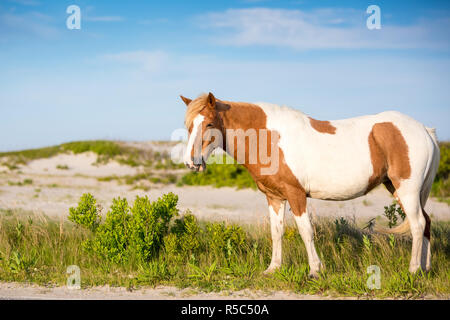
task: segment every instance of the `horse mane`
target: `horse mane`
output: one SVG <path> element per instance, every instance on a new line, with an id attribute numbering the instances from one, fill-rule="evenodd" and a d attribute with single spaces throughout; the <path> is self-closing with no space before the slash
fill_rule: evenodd
<path id="1" fill-rule="evenodd" d="M 187 107 L 186 113 L 185 116 L 185 124 L 186 128 L 190 128 L 192 124 L 195 117 L 203 110 L 207 103 L 207 99 L 208 95 L 206 94 L 201 94 L 201 95 L 191 102 Z"/>

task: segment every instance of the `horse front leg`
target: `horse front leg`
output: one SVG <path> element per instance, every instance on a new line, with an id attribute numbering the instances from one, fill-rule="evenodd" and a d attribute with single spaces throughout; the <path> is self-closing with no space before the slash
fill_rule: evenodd
<path id="1" fill-rule="evenodd" d="M 306 248 L 308 258 L 308 262 L 310 267 L 310 277 L 317 278 L 319 273 L 323 269 L 323 265 L 317 253 L 314 242 L 314 230 L 311 223 L 310 217 L 307 210 L 306 201 L 306 194 L 301 190 L 293 189 L 288 195 L 288 200 L 296 222 L 298 229 Z"/>
<path id="2" fill-rule="evenodd" d="M 268 201 L 271 227 L 272 243 L 273 246 L 271 262 L 269 266 L 264 273 L 268 274 L 273 272 L 281 266 L 282 260 L 282 238 L 284 231 L 284 223 L 285 205 L 285 201 L 266 195 Z"/>

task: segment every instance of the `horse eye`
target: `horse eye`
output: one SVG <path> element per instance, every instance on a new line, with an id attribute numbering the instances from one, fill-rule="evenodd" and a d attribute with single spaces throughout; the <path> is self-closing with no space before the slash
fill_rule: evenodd
<path id="1" fill-rule="evenodd" d="M 210 128 L 214 127 L 213 126 L 213 125 L 214 124 L 210 123 L 205 127 Z"/>

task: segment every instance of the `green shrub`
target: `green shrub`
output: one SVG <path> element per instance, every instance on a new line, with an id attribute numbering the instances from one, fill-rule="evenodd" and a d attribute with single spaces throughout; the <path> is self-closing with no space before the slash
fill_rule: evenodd
<path id="1" fill-rule="evenodd" d="M 176 219 L 170 231 L 164 240 L 165 251 L 169 260 L 182 260 L 197 252 L 200 246 L 200 233 L 201 231 L 196 218 L 189 212 L 180 219 Z"/>
<path id="2" fill-rule="evenodd" d="M 179 262 L 184 261 L 188 258 L 195 260 L 195 256 L 200 254 L 202 250 L 210 251 L 214 253 L 216 258 L 224 257 L 228 261 L 235 252 L 241 250 L 246 238 L 246 234 L 240 226 L 233 225 L 227 226 L 223 223 L 206 223 L 205 227 L 200 227 L 196 218 L 192 214 L 188 213 L 183 218 L 175 220 L 170 232 L 164 239 L 164 243 L 166 256 L 169 260 Z"/>
<path id="3" fill-rule="evenodd" d="M 233 252 L 243 244 L 246 238 L 246 235 L 244 231 L 240 226 L 234 225 L 225 226 L 225 223 L 208 223 L 206 227 L 207 236 L 210 240 L 209 244 L 212 250 L 219 254 L 224 253 L 228 259 Z"/>
<path id="4" fill-rule="evenodd" d="M 396 201 L 395 201 L 389 206 L 384 206 L 384 216 L 389 220 L 388 224 L 390 229 L 391 228 L 397 225 L 398 218 L 397 216 L 401 217 L 403 221 L 404 219 L 405 221 L 406 215 L 401 208 L 402 207 L 398 205 Z"/>
<path id="5" fill-rule="evenodd" d="M 156 201 L 150 202 L 147 196 L 143 197 L 137 197 L 133 207 L 131 210 L 132 216 L 130 227 L 131 235 L 131 244 L 135 250 L 137 250 L 138 256 L 146 260 L 158 253 L 163 241 L 163 237 L 167 234 L 170 220 L 174 216 L 178 215 L 177 205 L 178 197 L 172 193 L 169 193 Z"/>
<path id="6" fill-rule="evenodd" d="M 118 199 L 113 199 L 113 203 L 110 210 L 106 216 L 105 222 L 99 226 L 95 232 L 95 236 L 93 240 L 87 240 L 84 245 L 87 250 L 109 261 L 116 262 L 127 260 L 129 252 L 127 250 L 130 242 L 129 221 L 131 217 L 127 200 L 119 197 Z"/>
<path id="7" fill-rule="evenodd" d="M 200 230 L 196 217 L 190 214 L 188 214 L 183 217 L 183 231 L 180 237 L 180 244 L 182 252 L 187 253 L 191 253 L 198 249 L 200 244 L 199 239 Z"/>
<path id="8" fill-rule="evenodd" d="M 85 241 L 84 246 L 87 250 L 111 262 L 119 262 L 128 260 L 132 256 L 136 257 L 140 260 L 147 261 L 158 253 L 163 243 L 163 237 L 167 234 L 170 220 L 179 213 L 177 208 L 176 208 L 178 197 L 172 193 L 169 193 L 151 203 L 147 196 L 143 197 L 136 197 L 133 207 L 129 206 L 127 200 L 122 198 L 114 199 L 111 207 L 106 216 L 104 223 L 98 224 L 96 228 L 90 228 L 90 223 L 98 213 L 95 210 L 95 199 L 86 196 L 86 199 L 82 199 L 78 207 L 71 210 L 72 221 L 86 227 L 94 232 L 94 238 Z M 74 218 L 82 216 L 76 213 L 85 211 L 90 212 L 89 219 Z"/>
<path id="9" fill-rule="evenodd" d="M 90 193 L 86 193 L 82 195 L 82 196 L 76 208 L 69 208 L 69 215 L 68 219 L 73 222 L 95 232 L 101 221 L 101 218 L 98 211 L 99 207 L 97 205 L 96 200 Z"/>

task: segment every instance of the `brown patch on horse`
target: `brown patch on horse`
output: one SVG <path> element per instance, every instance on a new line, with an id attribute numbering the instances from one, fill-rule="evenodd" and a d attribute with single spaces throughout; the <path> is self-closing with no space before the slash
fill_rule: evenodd
<path id="1" fill-rule="evenodd" d="M 335 127 L 332 125 L 331 125 L 330 121 L 322 121 L 314 119 L 310 117 L 308 117 L 310 121 L 311 126 L 317 131 L 321 133 L 334 134 L 336 133 L 336 127 Z"/>
<path id="2" fill-rule="evenodd" d="M 408 179 L 411 174 L 411 168 L 409 158 L 409 148 L 400 130 L 391 122 L 384 122 L 382 123 L 377 123 L 373 126 L 368 138 L 371 160 L 373 169 L 373 173 L 368 182 L 366 193 L 384 181 L 388 177 L 395 190 L 400 187 L 401 180 Z"/>
<path id="3" fill-rule="evenodd" d="M 368 182 L 368 186 L 365 193 L 367 193 L 377 186 L 385 179 L 387 171 L 387 164 L 385 156 L 383 153 L 383 151 L 376 141 L 373 130 L 372 130 L 370 134 L 368 139 L 371 159 L 373 169 L 373 173 Z M 385 184 L 389 191 L 392 193 L 396 190 L 395 189 L 391 192 L 391 187 Z"/>
<path id="4" fill-rule="evenodd" d="M 250 103 L 219 101 L 217 102 L 227 105 L 227 109 L 220 113 L 224 128 L 229 129 L 242 129 L 245 131 L 252 129 L 256 130 L 257 138 L 256 145 L 257 159 L 257 163 L 251 163 L 249 151 L 251 142 L 248 136 L 245 137 L 245 160 L 242 164 L 249 172 L 260 190 L 266 194 L 270 205 L 278 212 L 280 207 L 281 201 L 288 200 L 294 215 L 299 216 L 306 211 L 306 195 L 305 191 L 286 163 L 283 151 L 278 149 L 278 162 L 279 166 L 277 172 L 272 175 L 261 175 L 261 168 L 270 168 L 271 163 L 263 164 L 259 156 L 260 152 L 260 130 L 267 130 L 267 141 L 272 141 L 271 138 L 275 132 L 267 129 L 266 124 L 267 119 L 265 112 L 258 106 Z M 266 154 L 271 160 L 272 148 L 280 148 L 277 144 L 267 143 L 267 149 Z M 237 157 L 238 144 L 234 143 L 234 150 L 226 150 L 236 159 Z"/>
<path id="5" fill-rule="evenodd" d="M 267 202 L 268 200 L 268 205 L 272 207 L 276 213 L 278 215 L 281 205 L 281 204 L 283 200 L 279 198 L 275 197 L 273 197 L 269 194 L 266 194 Z"/>

